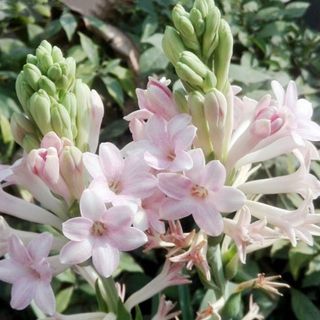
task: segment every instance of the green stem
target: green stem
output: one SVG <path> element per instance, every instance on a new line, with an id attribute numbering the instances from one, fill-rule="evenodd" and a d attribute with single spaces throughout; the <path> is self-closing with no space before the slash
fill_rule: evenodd
<path id="1" fill-rule="evenodd" d="M 108 306 L 109 311 L 114 313 L 117 314 L 117 311 L 119 298 L 117 290 L 115 286 L 115 283 L 111 275 L 109 278 L 106 278 L 102 279 L 102 282 L 106 292 L 106 302 Z"/>
<path id="2" fill-rule="evenodd" d="M 178 285 L 179 300 L 180 306 L 182 313 L 182 319 L 185 320 L 192 320 L 193 318 L 193 313 L 190 298 L 190 294 L 189 289 L 187 285 L 180 285 L 179 287 Z"/>

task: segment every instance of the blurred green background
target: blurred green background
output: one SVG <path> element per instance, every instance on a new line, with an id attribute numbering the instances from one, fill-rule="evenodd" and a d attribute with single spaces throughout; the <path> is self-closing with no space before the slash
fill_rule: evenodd
<path id="1" fill-rule="evenodd" d="M 145 87 L 149 75 L 165 76 L 175 81 L 176 77 L 161 49 L 162 34 L 166 24 L 170 24 L 170 11 L 177 0 L 92 0 L 88 1 L 72 0 L 61 1 L 53 0 L 0 0 L 0 163 L 10 163 L 21 154 L 11 137 L 9 124 L 11 113 L 20 109 L 15 92 L 15 80 L 25 61 L 26 55 L 33 52 L 41 40 L 45 39 L 61 48 L 65 55 L 73 56 L 77 63 L 77 75 L 101 94 L 105 107 L 105 114 L 100 141 L 111 141 L 122 147 L 130 138 L 126 121 L 121 118 L 136 108 L 135 87 Z M 290 79 L 296 80 L 300 93 L 312 101 L 315 109 L 314 118 L 320 122 L 320 1 L 256 0 L 218 0 L 217 4 L 230 24 L 235 40 L 231 72 L 233 83 L 243 87 L 243 92 L 254 98 L 259 98 L 270 89 L 270 81 L 275 78 L 285 86 Z M 312 248 L 302 244 L 292 249 L 285 240 L 272 247 L 258 252 L 250 256 L 247 264 L 238 273 L 236 279 L 240 281 L 255 277 L 258 272 L 282 275 L 284 281 L 290 284 L 293 289 L 284 291 L 284 297 L 275 299 L 255 291 L 255 300 L 262 308 L 269 319 L 284 319 L 315 320 L 320 318 L 320 241 Z M 96 310 L 97 306 L 93 290 L 70 272 L 65 272 L 54 282 L 59 311 L 69 313 Z M 155 275 L 164 255 L 160 252 L 146 255 L 137 250 L 132 256 L 124 255 L 117 280 L 126 283 L 128 293 L 140 287 Z M 183 319 L 189 319 L 188 314 L 197 310 L 204 293 L 195 276 L 195 282 L 188 288 L 168 290 L 167 297 L 180 301 L 183 308 Z M 0 283 L 0 319 L 35 319 L 31 308 L 24 312 L 13 312 L 8 306 L 10 287 Z M 281 175 L 291 165 L 285 157 L 265 164 L 265 172 Z M 277 197 L 270 200 L 290 208 L 297 202 L 294 197 L 285 200 Z M 155 298 L 151 303 L 145 303 L 141 306 L 145 314 L 152 314 L 157 303 Z M 320 176 L 320 163 L 313 163 L 313 174 Z M 191 6 L 192 0 L 179 1 L 186 6 Z"/>

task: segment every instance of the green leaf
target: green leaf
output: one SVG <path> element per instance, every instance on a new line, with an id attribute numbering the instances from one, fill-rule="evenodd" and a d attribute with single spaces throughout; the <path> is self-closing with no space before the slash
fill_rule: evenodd
<path id="1" fill-rule="evenodd" d="M 298 18 L 303 16 L 307 9 L 310 5 L 310 3 L 306 2 L 294 1 L 296 2 L 289 3 L 285 8 L 284 12 L 284 16 L 290 19 L 294 18 Z"/>
<path id="2" fill-rule="evenodd" d="M 73 287 L 69 287 L 65 289 L 64 289 L 57 294 L 56 299 L 56 310 L 61 313 L 62 312 L 67 309 L 68 306 L 70 302 L 74 289 Z"/>
<path id="3" fill-rule="evenodd" d="M 185 320 L 190 320 L 194 319 L 193 314 L 192 306 L 190 296 L 189 287 L 186 285 L 179 285 L 178 287 L 179 299 L 179 303 L 182 314 L 182 318 Z"/>
<path id="4" fill-rule="evenodd" d="M 127 310 L 121 300 L 119 298 L 118 302 L 117 315 L 117 319 L 126 320 L 132 320 L 132 316 L 131 315 Z"/>
<path id="5" fill-rule="evenodd" d="M 109 312 L 107 304 L 104 298 L 103 297 L 100 287 L 102 284 L 100 279 L 97 279 L 95 283 L 96 299 L 97 299 L 98 307 L 99 311 L 105 312 Z"/>
<path id="6" fill-rule="evenodd" d="M 65 32 L 69 41 L 71 41 L 74 34 L 77 28 L 77 21 L 73 14 L 67 11 L 64 11 L 60 18 L 60 21 L 61 25 Z"/>
<path id="7" fill-rule="evenodd" d="M 68 51 L 68 54 L 66 55 L 73 57 L 75 59 L 76 63 L 79 63 L 85 60 L 87 57 L 86 53 L 84 51 L 80 45 L 74 45 L 76 46 L 72 46 Z M 77 68 L 79 67 L 78 65 Z"/>
<path id="8" fill-rule="evenodd" d="M 260 70 L 256 68 L 254 69 L 250 66 L 243 66 L 239 65 L 231 64 L 230 69 L 230 77 L 234 80 L 247 84 L 266 81 L 271 79 L 271 76 L 264 70 Z"/>
<path id="9" fill-rule="evenodd" d="M 5 94 L 4 90 L 0 88 L 0 114 L 4 115 L 7 118 L 9 118 L 12 113 L 15 112 L 19 112 L 20 110 L 20 109 L 14 99 L 13 99 L 9 96 Z"/>
<path id="10" fill-rule="evenodd" d="M 223 318 L 224 319 L 233 319 L 238 316 L 241 310 L 241 293 L 233 293 L 228 299 L 222 310 L 221 315 Z"/>
<path id="11" fill-rule="evenodd" d="M 75 274 L 70 270 L 72 269 L 68 269 L 56 276 L 56 278 L 61 282 L 62 282 L 74 284 L 76 281 L 76 279 Z"/>
<path id="12" fill-rule="evenodd" d="M 128 122 L 122 119 L 118 119 L 109 124 L 102 130 L 101 135 L 101 139 L 102 141 L 111 140 L 120 136 L 127 130 L 128 130 Z"/>
<path id="13" fill-rule="evenodd" d="M 318 287 L 320 284 L 320 271 L 318 271 L 311 274 L 307 275 L 304 277 L 302 287 L 314 287 L 312 286 Z"/>
<path id="14" fill-rule="evenodd" d="M 162 50 L 162 42 L 163 34 L 161 33 L 156 33 L 146 39 L 140 41 L 143 43 L 148 43 L 161 50 Z"/>
<path id="15" fill-rule="evenodd" d="M 294 313 L 298 320 L 311 320 L 320 319 L 320 311 L 305 294 L 295 289 L 291 289 L 291 306 Z"/>
<path id="16" fill-rule="evenodd" d="M 28 37 L 30 42 L 33 42 L 40 34 L 44 32 L 44 30 L 41 26 L 34 24 L 28 24 L 27 27 Z"/>
<path id="17" fill-rule="evenodd" d="M 12 136 L 10 124 L 7 118 L 0 114 L 0 126 L 2 139 L 5 144 L 9 143 L 13 141 L 13 136 Z"/>
<path id="18" fill-rule="evenodd" d="M 122 107 L 124 102 L 124 96 L 122 88 L 118 80 L 115 79 L 111 77 L 106 76 L 101 78 L 107 90 L 110 95 L 117 103 L 120 107 Z"/>
<path id="19" fill-rule="evenodd" d="M 78 32 L 78 33 L 80 37 L 80 42 L 82 47 L 86 54 L 88 58 L 94 65 L 98 65 L 99 63 L 99 59 L 98 46 L 88 37 L 84 34 L 80 32 Z"/>
<path id="20" fill-rule="evenodd" d="M 141 56 L 140 57 L 140 69 L 141 73 L 146 74 L 150 73 L 154 71 L 164 70 L 167 66 L 169 62 L 167 58 L 164 54 L 162 50 L 158 50 L 160 48 L 152 47 L 143 52 Z"/>
<path id="21" fill-rule="evenodd" d="M 119 267 L 122 271 L 133 272 L 143 272 L 143 270 L 140 265 L 136 262 L 132 256 L 128 253 L 123 252 L 122 254 L 121 252 Z"/>

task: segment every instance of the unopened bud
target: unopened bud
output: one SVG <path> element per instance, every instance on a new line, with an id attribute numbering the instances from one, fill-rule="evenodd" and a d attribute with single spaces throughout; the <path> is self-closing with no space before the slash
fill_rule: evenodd
<path id="1" fill-rule="evenodd" d="M 215 72 L 217 79 L 217 89 L 224 92 L 227 88 L 226 87 L 227 83 L 230 64 L 233 48 L 233 38 L 232 33 L 228 24 L 225 20 L 221 19 L 219 30 L 219 43 L 217 48 L 214 54 L 214 64 Z"/>
<path id="2" fill-rule="evenodd" d="M 176 66 L 176 70 L 177 74 L 181 80 L 188 82 L 191 86 L 201 88 L 203 84 L 203 80 L 195 71 L 185 64 L 178 62 Z"/>
<path id="3" fill-rule="evenodd" d="M 51 55 L 54 63 L 56 63 L 63 62 L 64 60 L 63 54 L 61 50 L 61 49 L 56 46 L 54 46 L 52 50 L 52 51 Z"/>
<path id="4" fill-rule="evenodd" d="M 179 61 L 180 62 L 186 65 L 199 75 L 202 79 L 203 78 L 206 76 L 208 69 L 206 65 L 198 58 L 198 56 L 193 53 L 189 51 L 183 51 L 181 54 Z"/>
<path id="5" fill-rule="evenodd" d="M 12 115 L 10 123 L 11 127 L 11 131 L 15 140 L 18 144 L 22 146 L 24 137 L 28 133 L 34 133 L 34 130 L 33 123 L 21 113 L 16 112 Z"/>
<path id="6" fill-rule="evenodd" d="M 51 102 L 49 97 L 47 93 L 42 89 L 40 89 L 40 90 L 36 92 L 31 96 L 30 101 L 30 105 L 29 110 L 32 117 L 43 135 L 52 130 L 50 122 L 51 118 L 50 114 Z"/>
<path id="7" fill-rule="evenodd" d="M 32 150 L 34 149 L 38 149 L 40 144 L 38 140 L 34 135 L 30 134 L 26 134 L 24 138 L 23 137 L 22 145 L 23 149 L 28 153 Z"/>
<path id="8" fill-rule="evenodd" d="M 205 25 L 204 20 L 199 10 L 195 8 L 192 8 L 190 12 L 190 19 L 192 23 L 196 33 L 197 37 L 201 37 L 205 29 Z"/>
<path id="9" fill-rule="evenodd" d="M 30 85 L 29 85 L 25 79 L 23 70 L 22 72 L 20 72 L 17 78 L 15 87 L 18 99 L 22 106 L 24 111 L 28 116 L 30 113 L 28 107 L 29 103 L 29 99 L 34 92 Z"/>
<path id="10" fill-rule="evenodd" d="M 37 65 L 35 64 L 37 64 L 37 60 L 36 56 L 32 55 L 33 54 L 28 54 L 27 57 L 26 62 L 29 63 Z"/>
<path id="11" fill-rule="evenodd" d="M 43 73 L 46 73 L 51 65 L 53 64 L 53 60 L 51 55 L 52 49 L 52 47 L 50 43 L 45 40 L 43 41 L 42 41 L 40 45 L 36 50 L 36 56 L 38 60 L 38 63 L 40 68 Z"/>
<path id="12" fill-rule="evenodd" d="M 53 81 L 51 81 L 48 77 L 44 76 L 41 76 L 39 80 L 39 87 L 44 90 L 51 96 L 55 96 L 56 92 L 56 87 Z"/>
<path id="13" fill-rule="evenodd" d="M 227 102 L 225 96 L 219 91 L 215 89 L 212 90 L 212 91 L 206 94 L 204 104 L 205 105 L 206 117 L 210 126 L 217 128 L 215 129 L 220 129 L 224 127 L 226 118 L 227 108 Z"/>
<path id="14" fill-rule="evenodd" d="M 53 130 L 58 136 L 62 138 L 63 137 L 70 139 L 72 142 L 73 138 L 71 124 L 71 120 L 69 114 L 63 105 L 57 103 L 52 106 L 51 111 L 51 125 L 53 129 Z"/>
<path id="15" fill-rule="evenodd" d="M 53 81 L 55 81 L 62 77 L 62 71 L 60 65 L 58 63 L 54 63 L 48 70 L 47 74 L 49 78 Z"/>
<path id="16" fill-rule="evenodd" d="M 181 39 L 177 31 L 173 28 L 169 26 L 167 26 L 163 37 L 162 44 L 163 49 L 167 57 L 174 66 L 178 61 L 180 57 L 180 55 L 185 49 L 185 48 Z"/>
<path id="17" fill-rule="evenodd" d="M 29 63 L 28 63 L 23 66 L 24 73 L 24 77 L 27 82 L 32 88 L 34 91 L 38 90 L 38 83 L 41 76 L 41 72 L 38 68 L 38 67 L 33 64 Z"/>
<path id="18" fill-rule="evenodd" d="M 83 171 L 84 173 L 84 168 L 82 160 L 82 153 L 77 147 L 73 146 L 66 146 L 63 150 L 60 156 L 60 170 L 61 174 L 69 189 L 72 193 L 73 197 L 79 200 L 84 189 L 84 178 Z"/>
<path id="19" fill-rule="evenodd" d="M 175 102 L 178 107 L 180 112 L 183 113 L 187 113 L 189 112 L 188 107 L 186 96 L 187 93 L 186 92 L 183 88 L 175 89 L 173 93 Z"/>
<path id="20" fill-rule="evenodd" d="M 199 10 L 204 18 L 205 17 L 206 17 L 211 10 L 215 7 L 215 4 L 213 0 L 195 0 L 194 5 L 193 7 Z"/>

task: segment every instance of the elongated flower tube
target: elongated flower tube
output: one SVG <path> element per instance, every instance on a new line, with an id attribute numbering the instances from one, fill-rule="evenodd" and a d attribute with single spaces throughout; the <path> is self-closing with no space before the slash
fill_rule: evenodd
<path id="1" fill-rule="evenodd" d="M 177 311 L 171 312 L 174 307 L 175 307 L 175 303 L 173 303 L 169 300 L 165 300 L 165 296 L 163 294 L 160 299 L 160 300 L 157 312 L 152 318 L 152 320 L 164 320 L 177 319 L 177 317 L 181 312 L 182 311 Z"/>
<path id="2" fill-rule="evenodd" d="M 45 318 L 42 320 L 116 320 L 116 315 L 112 313 L 96 312 L 93 312 L 89 313 L 82 313 L 69 315 L 65 315 L 57 313 L 52 317 Z"/>
<path id="3" fill-rule="evenodd" d="M 175 285 L 180 285 L 190 283 L 188 279 L 180 273 L 183 265 L 178 263 L 172 264 L 170 262 L 166 261 L 162 270 L 161 273 L 142 288 L 130 296 L 125 303 L 125 306 L 129 312 L 133 307 L 150 298 L 156 294 L 160 292 L 166 288 Z"/>

